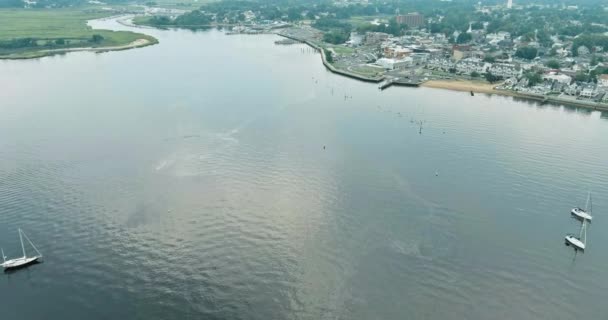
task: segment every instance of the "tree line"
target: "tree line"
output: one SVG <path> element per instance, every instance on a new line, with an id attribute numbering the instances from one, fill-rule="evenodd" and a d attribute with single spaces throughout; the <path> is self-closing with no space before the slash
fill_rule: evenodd
<path id="1" fill-rule="evenodd" d="M 104 39 L 104 37 L 98 34 L 93 34 L 90 38 L 80 39 L 82 38 L 74 39 L 66 39 L 62 38 L 50 39 L 45 39 L 28 37 L 24 38 L 17 38 L 8 40 L 4 40 L 0 41 L 0 49 L 11 50 L 40 47 L 47 48 L 70 46 L 84 42 L 92 43 L 96 44 L 101 43 Z"/>

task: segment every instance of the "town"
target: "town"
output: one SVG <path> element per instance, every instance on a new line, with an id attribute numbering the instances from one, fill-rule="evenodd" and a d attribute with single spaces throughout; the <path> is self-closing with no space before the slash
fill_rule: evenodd
<path id="1" fill-rule="evenodd" d="M 608 27 L 603 19 L 608 16 L 608 7 L 585 7 L 574 5 L 547 3 L 519 5 L 511 0 L 489 4 L 445 1 L 433 2 L 446 5 L 443 10 L 434 10 L 430 13 L 414 12 L 401 13 L 398 7 L 365 1 L 338 1 L 328 5 L 304 5 L 287 8 L 282 12 L 271 5 L 253 2 L 221 2 L 204 6 L 197 12 L 216 25 L 228 26 L 228 34 L 273 32 L 296 41 L 307 43 L 320 51 L 327 67 L 335 72 L 362 80 L 381 83 L 382 88 L 393 83 L 416 86 L 430 80 L 465 80 L 471 82 L 492 84 L 495 91 L 561 102 L 600 107 L 608 103 Z"/>

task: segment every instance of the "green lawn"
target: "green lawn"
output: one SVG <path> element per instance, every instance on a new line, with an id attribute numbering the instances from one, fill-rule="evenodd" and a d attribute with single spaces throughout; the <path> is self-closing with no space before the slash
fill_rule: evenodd
<path id="1" fill-rule="evenodd" d="M 345 21 L 349 23 L 354 27 L 358 27 L 359 26 L 368 24 L 376 19 L 382 21 L 387 21 L 392 17 L 390 16 L 384 16 L 380 15 L 378 16 L 355 16 L 351 17 Z"/>
<path id="2" fill-rule="evenodd" d="M 107 30 L 93 30 L 86 25 L 87 20 L 110 16 L 115 13 L 98 11 L 87 8 L 71 8 L 67 9 L 0 9 L 0 41 L 6 41 L 15 39 L 34 38 L 40 47 L 10 48 L 0 48 L 0 57 L 8 55 L 20 57 L 36 56 L 35 52 L 47 49 L 78 47 L 91 47 L 123 46 L 143 37 L 155 43 L 156 39 L 146 35 L 130 32 L 120 31 L 116 32 Z M 57 45 L 52 48 L 44 45 L 58 39 L 64 39 L 68 42 L 64 45 Z M 103 40 L 96 42 L 89 41 L 94 34 L 102 35 Z"/>
<path id="3" fill-rule="evenodd" d="M 353 48 L 337 45 L 333 45 L 333 46 L 328 47 L 331 48 L 338 54 L 343 55 L 348 55 L 352 54 L 355 50 Z"/>

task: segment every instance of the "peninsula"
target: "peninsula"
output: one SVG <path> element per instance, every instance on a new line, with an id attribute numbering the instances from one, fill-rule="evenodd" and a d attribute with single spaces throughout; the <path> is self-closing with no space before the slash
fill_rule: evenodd
<path id="1" fill-rule="evenodd" d="M 87 25 L 88 20 L 103 18 L 122 13 L 126 11 L 113 9 L 106 10 L 96 7 L 85 6 L 87 7 L 63 8 L 22 8 L 0 9 L 0 59 L 22 59 L 35 58 L 67 52 L 76 51 L 103 51 L 122 50 L 150 45 L 158 43 L 156 38 L 144 34 L 124 31 L 94 30 Z"/>

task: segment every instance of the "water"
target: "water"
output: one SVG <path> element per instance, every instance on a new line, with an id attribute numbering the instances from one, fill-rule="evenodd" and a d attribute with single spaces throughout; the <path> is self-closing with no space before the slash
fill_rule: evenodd
<path id="1" fill-rule="evenodd" d="M 77 53 L 29 61 L 0 61 L 0 243 L 9 257 L 19 255 L 18 227 L 23 228 L 45 256 L 44 263 L 0 276 L 0 308 L 4 319 L 186 319 L 601 319 L 608 311 L 608 235 L 606 231 L 608 179 L 608 114 L 487 96 L 430 89 L 391 88 L 381 92 L 376 86 L 333 75 L 322 67 L 319 56 L 302 50 L 303 46 L 274 46 L 275 36 L 225 36 L 219 31 L 202 32 L 145 30 L 161 39 L 160 46 L 103 54 Z M 596 218 L 588 231 L 588 252 L 576 255 L 562 243 L 565 233 L 579 230 L 567 212 L 574 206 L 583 206 L 589 189 L 593 191 Z M 112 20 L 94 22 L 99 26 L 127 30 Z M 413 121 L 423 121 L 422 135 Z"/>

